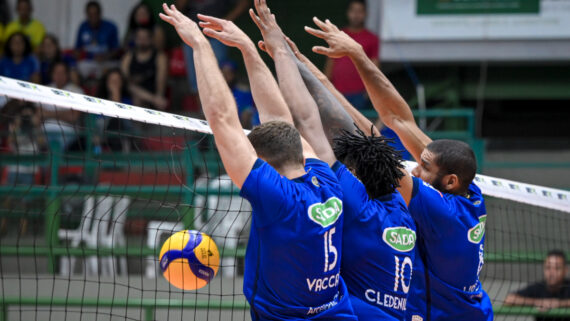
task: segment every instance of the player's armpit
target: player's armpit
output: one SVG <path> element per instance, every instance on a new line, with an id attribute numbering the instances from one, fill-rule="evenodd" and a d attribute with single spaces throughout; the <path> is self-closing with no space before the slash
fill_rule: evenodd
<path id="1" fill-rule="evenodd" d="M 402 169 L 402 173 L 404 173 L 404 177 L 401 178 L 399 182 L 400 186 L 397 190 L 402 196 L 407 206 L 410 202 L 412 197 L 413 189 L 413 180 L 410 173 L 406 170 Z"/>
<path id="2" fill-rule="evenodd" d="M 257 158 L 256 153 L 240 125 L 237 118 L 231 118 L 228 123 L 223 121 L 219 122 L 209 123 L 215 134 L 214 136 L 217 148 L 227 173 L 238 188 L 241 188 L 243 184 L 250 172 Z"/>
<path id="3" fill-rule="evenodd" d="M 402 142 L 404 146 L 410 153 L 414 158 L 418 162 L 420 162 L 421 155 L 426 146 L 433 141 L 417 126 L 414 120 L 403 120 L 397 117 L 395 117 L 391 120 L 391 124 L 390 128 L 398 135 L 398 137 Z"/>

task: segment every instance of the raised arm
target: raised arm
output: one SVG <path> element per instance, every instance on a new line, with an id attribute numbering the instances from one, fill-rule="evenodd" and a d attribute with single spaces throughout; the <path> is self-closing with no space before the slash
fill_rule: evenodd
<path id="1" fill-rule="evenodd" d="M 280 92 L 279 87 L 271 72 L 260 56 L 254 44 L 248 36 L 231 21 L 203 15 L 197 15 L 201 21 L 200 25 L 207 36 L 214 38 L 227 45 L 239 49 L 243 57 L 248 75 L 251 91 L 259 113 L 260 119 L 262 123 L 274 120 L 280 120 L 293 124 L 293 119 L 286 103 Z"/>
<path id="2" fill-rule="evenodd" d="M 290 50 L 281 30 L 277 24 L 274 16 L 272 16 L 265 0 L 255 0 L 255 6 L 257 14 L 250 12 L 252 18 L 262 33 L 267 50 L 274 60 L 280 89 L 291 112 L 296 125 L 302 135 L 314 150 L 320 159 L 332 166 L 336 160 L 331 145 L 323 142 L 327 139 L 322 127 L 317 105 L 304 84 L 296 63 L 296 59 Z"/>
<path id="3" fill-rule="evenodd" d="M 286 39 L 291 49 L 297 58 L 297 63 L 305 84 L 313 96 L 319 107 L 320 115 L 325 129 L 329 126 L 336 126 L 351 131 L 354 124 L 367 135 L 371 135 L 373 133 L 378 136 L 381 135 L 376 127 L 372 127 L 373 123 L 363 115 L 335 88 L 326 75 L 322 72 L 304 55 L 300 52 L 295 43 L 288 38 Z M 340 113 L 339 106 L 344 109 L 344 113 Z M 325 130 L 328 137 L 329 135 L 328 130 Z M 327 94 L 318 94 L 324 91 Z M 349 115 L 349 119 L 346 119 L 346 115 Z M 318 98 L 323 96 L 323 100 Z M 350 125 L 347 124 L 350 120 Z"/>
<path id="4" fill-rule="evenodd" d="M 313 47 L 314 52 L 325 55 L 331 58 L 337 58 L 345 56 L 350 57 L 357 69 L 364 83 L 371 100 L 380 117 L 385 124 L 396 132 L 406 148 L 414 157 L 418 161 L 423 150 L 432 140 L 420 130 L 415 121 L 411 110 L 405 101 L 387 78 L 367 56 L 361 45 L 355 41 L 329 21 L 323 22 L 314 17 L 314 22 L 320 29 L 305 27 L 306 31 L 315 36 L 323 39 L 329 44 L 328 48 L 320 46 Z"/>
<path id="5" fill-rule="evenodd" d="M 163 4 L 164 13 L 159 14 L 161 18 L 175 27 L 176 31 L 184 42 L 193 48 L 198 87 L 204 113 L 214 134 L 216 144 L 226 171 L 234 183 L 240 188 L 250 172 L 257 157 L 254 149 L 247 138 L 242 128 L 236 111 L 237 107 L 229 87 L 223 77 L 212 49 L 208 41 L 200 30 L 197 24 L 178 11 L 173 4 L 170 8 L 165 4 Z"/>

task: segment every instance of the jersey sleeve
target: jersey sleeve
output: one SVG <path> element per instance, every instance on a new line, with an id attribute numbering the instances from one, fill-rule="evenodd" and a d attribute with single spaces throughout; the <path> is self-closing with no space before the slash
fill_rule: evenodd
<path id="1" fill-rule="evenodd" d="M 326 184 L 334 188 L 340 188 L 338 180 L 335 174 L 331 168 L 328 164 L 318 159 L 312 158 L 307 158 L 305 161 L 305 169 L 308 174 L 312 174 L 316 176 L 321 182 Z"/>
<path id="2" fill-rule="evenodd" d="M 286 215 L 288 211 L 288 200 L 292 198 L 291 191 L 291 182 L 287 179 L 283 177 L 272 167 L 261 159 L 257 159 L 251 171 L 247 177 L 240 191 L 240 195 L 249 201 L 253 209 L 256 216 L 256 221 L 260 227 L 269 225 Z"/>
<path id="3" fill-rule="evenodd" d="M 446 222 L 448 217 L 453 215 L 455 206 L 445 195 L 434 188 L 417 177 L 413 177 L 413 185 L 412 198 L 409 204 L 409 209 L 410 213 L 419 226 L 421 226 L 422 230 L 429 232 L 423 235 L 427 237 L 437 237 L 440 233 L 439 227 Z"/>
<path id="4" fill-rule="evenodd" d="M 344 211 L 345 221 L 354 219 L 357 215 L 361 213 L 369 199 L 365 186 L 341 163 L 337 161 L 332 168 L 336 176 L 343 191 L 343 204 L 346 210 Z"/>

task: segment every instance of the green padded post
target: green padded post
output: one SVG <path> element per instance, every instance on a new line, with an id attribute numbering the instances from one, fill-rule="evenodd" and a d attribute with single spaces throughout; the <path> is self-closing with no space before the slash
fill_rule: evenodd
<path id="1" fill-rule="evenodd" d="M 60 200 L 57 192 L 59 171 L 61 160 L 61 147 L 59 142 L 55 141 L 50 144 L 50 154 L 51 158 L 50 167 L 50 191 L 48 195 L 45 223 L 45 234 L 47 247 L 49 255 L 48 256 L 48 269 L 50 273 L 55 273 L 56 269 L 57 257 L 53 252 L 52 249 L 58 246 L 59 241 L 58 237 L 59 223 L 60 225 L 59 218 Z"/>
<path id="2" fill-rule="evenodd" d="M 154 321 L 155 319 L 155 309 L 152 307 L 145 307 L 145 320 L 148 321 Z"/>
<path id="3" fill-rule="evenodd" d="M 0 307 L 0 321 L 7 321 L 8 319 L 8 305 L 4 304 L 1 304 Z"/>

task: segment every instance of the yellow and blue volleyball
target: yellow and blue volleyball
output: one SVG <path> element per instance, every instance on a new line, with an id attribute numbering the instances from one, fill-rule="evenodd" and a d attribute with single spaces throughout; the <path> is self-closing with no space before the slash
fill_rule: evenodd
<path id="1" fill-rule="evenodd" d="M 205 286 L 214 278 L 218 271 L 220 260 L 218 248 L 212 238 L 205 234 L 194 230 L 185 230 L 173 234 L 162 246 L 159 257 L 161 269 L 165 278 L 175 287 L 185 290 L 194 290 L 199 289 Z"/>

